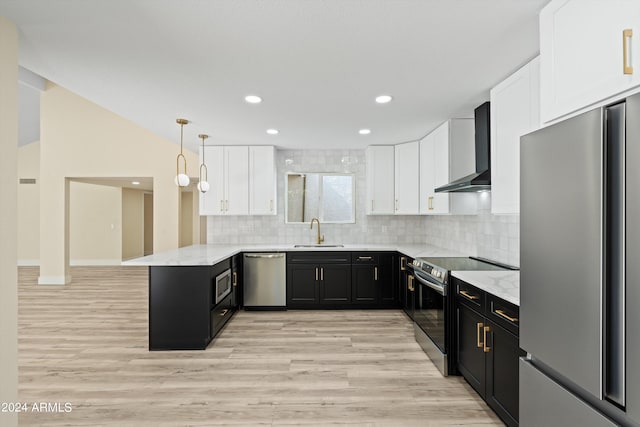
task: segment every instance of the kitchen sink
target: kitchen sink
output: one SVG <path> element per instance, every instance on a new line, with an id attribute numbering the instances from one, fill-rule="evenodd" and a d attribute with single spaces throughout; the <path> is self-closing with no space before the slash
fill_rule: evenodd
<path id="1" fill-rule="evenodd" d="M 295 247 L 293 248 L 333 248 L 344 247 L 344 245 L 340 244 L 331 245 L 329 244 L 297 244 L 293 246 Z"/>

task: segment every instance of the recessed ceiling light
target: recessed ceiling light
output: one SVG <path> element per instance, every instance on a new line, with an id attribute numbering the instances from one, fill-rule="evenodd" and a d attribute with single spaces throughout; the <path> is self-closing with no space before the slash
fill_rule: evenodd
<path id="1" fill-rule="evenodd" d="M 375 100 L 377 103 L 384 104 L 390 102 L 393 98 L 392 96 L 388 95 L 380 95 L 375 98 Z"/>
<path id="2" fill-rule="evenodd" d="M 268 129 L 267 128 L 266 133 L 270 135 L 275 135 L 279 134 L 279 130 L 275 129 Z"/>
<path id="3" fill-rule="evenodd" d="M 359 134 L 363 135 L 367 135 L 371 133 L 371 130 L 369 129 L 361 129 L 357 132 L 359 132 Z"/>
<path id="4" fill-rule="evenodd" d="M 131 184 L 134 185 L 140 185 L 140 182 L 138 181 L 132 181 Z"/>
<path id="5" fill-rule="evenodd" d="M 262 98 L 256 95 L 248 95 L 246 96 L 245 97 L 245 101 L 249 103 L 254 104 L 260 103 L 262 102 Z"/>

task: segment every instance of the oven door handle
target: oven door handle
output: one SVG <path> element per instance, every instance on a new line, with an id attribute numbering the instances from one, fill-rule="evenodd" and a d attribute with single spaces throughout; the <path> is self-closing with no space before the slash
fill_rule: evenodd
<path id="1" fill-rule="evenodd" d="M 418 271 L 414 270 L 414 275 L 419 283 L 420 283 L 434 290 L 439 294 L 443 296 L 446 296 L 447 292 L 446 293 L 446 288 L 444 285 L 440 285 L 432 282 L 427 279 L 421 275 Z"/>

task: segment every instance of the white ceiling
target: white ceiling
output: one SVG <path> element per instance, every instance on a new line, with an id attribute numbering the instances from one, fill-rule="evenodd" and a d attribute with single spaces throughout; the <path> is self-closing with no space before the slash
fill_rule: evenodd
<path id="1" fill-rule="evenodd" d="M 362 148 L 370 144 L 389 144 L 419 139 L 449 117 L 472 117 L 473 108 L 488 99 L 488 90 L 538 53 L 538 12 L 548 0 L 108 0 L 0 0 L 0 13 L 17 24 L 20 38 L 20 65 L 91 100 L 171 140 L 179 141 L 178 116 L 193 121 L 185 129 L 185 144 L 197 151 L 198 132 L 212 135 L 207 144 L 272 144 L 282 148 Z M 265 100 L 259 105 L 246 104 L 243 99 L 246 94 L 258 94 Z M 391 104 L 377 105 L 373 99 L 381 93 L 395 96 Z M 266 135 L 265 130 L 272 127 L 281 130 L 278 136 Z M 358 135 L 359 128 L 371 128 L 371 135 Z"/>

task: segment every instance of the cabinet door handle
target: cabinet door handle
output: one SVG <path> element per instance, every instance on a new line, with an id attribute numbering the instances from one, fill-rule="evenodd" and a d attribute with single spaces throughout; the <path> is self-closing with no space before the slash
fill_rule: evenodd
<path id="1" fill-rule="evenodd" d="M 502 310 L 500 309 L 498 309 L 493 312 L 495 313 L 499 316 L 503 318 L 512 322 L 516 323 L 520 320 L 516 317 L 512 317 L 507 314 Z"/>
<path id="2" fill-rule="evenodd" d="M 227 313 L 229 311 L 228 309 L 224 309 L 220 314 L 220 317 L 224 317 Z"/>
<path id="3" fill-rule="evenodd" d="M 402 271 L 406 271 L 406 257 L 400 257 L 400 270 Z"/>
<path id="4" fill-rule="evenodd" d="M 237 272 L 233 272 L 233 286 L 236 287 L 237 285 Z"/>
<path id="5" fill-rule="evenodd" d="M 623 32 L 623 74 L 628 75 L 633 74 L 633 66 L 629 64 L 629 56 L 630 48 L 629 43 L 633 35 L 633 29 L 624 29 Z"/>
<path id="6" fill-rule="evenodd" d="M 373 258 L 370 256 L 360 256 L 359 255 L 358 260 L 363 261 L 371 261 Z"/>
<path id="7" fill-rule="evenodd" d="M 432 196 L 428 198 L 428 208 L 429 210 L 433 210 L 434 209 L 433 206 L 433 202 L 434 196 L 433 198 Z"/>
<path id="8" fill-rule="evenodd" d="M 479 296 L 471 294 L 468 291 L 464 290 L 460 290 L 459 293 L 468 299 L 472 301 L 479 299 Z"/>
<path id="9" fill-rule="evenodd" d="M 377 281 L 378 279 L 378 267 L 376 267 L 378 266 L 374 267 L 374 280 Z"/>
<path id="10" fill-rule="evenodd" d="M 484 347 L 484 343 L 481 340 L 481 330 L 483 327 L 484 326 L 482 322 L 478 322 L 477 325 L 477 346 L 478 348 L 482 348 Z"/>
<path id="11" fill-rule="evenodd" d="M 324 279 L 324 269 L 322 266 L 320 269 L 320 280 L 323 281 Z"/>
<path id="12" fill-rule="evenodd" d="M 318 281 L 318 267 L 316 267 L 315 270 L 315 280 Z"/>
<path id="13" fill-rule="evenodd" d="M 220 200 L 220 212 L 223 212 L 224 210 L 224 201 L 222 200 Z"/>
<path id="14" fill-rule="evenodd" d="M 414 278 L 413 276 L 408 276 L 408 288 L 410 291 L 414 291 L 415 289 L 413 284 Z"/>
<path id="15" fill-rule="evenodd" d="M 486 353 L 490 352 L 491 348 L 491 347 L 487 345 L 487 333 L 490 332 L 490 327 L 488 326 L 484 326 L 483 329 L 483 349 L 484 353 Z"/>
<path id="16" fill-rule="evenodd" d="M 395 210 L 398 211 L 398 199 L 395 199 Z"/>

